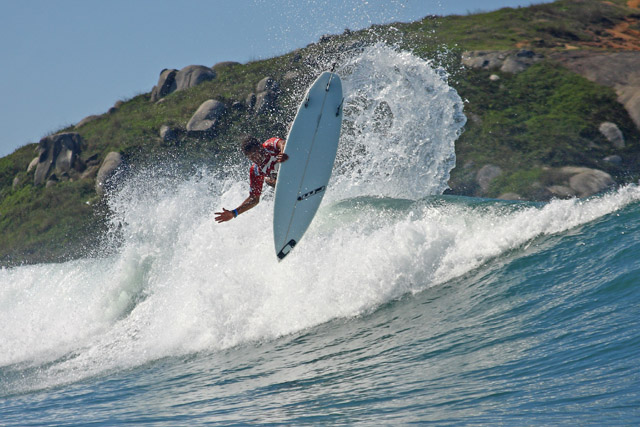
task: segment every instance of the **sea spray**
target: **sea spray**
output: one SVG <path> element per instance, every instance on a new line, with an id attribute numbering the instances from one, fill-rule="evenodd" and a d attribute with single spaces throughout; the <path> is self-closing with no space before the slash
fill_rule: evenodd
<path id="1" fill-rule="evenodd" d="M 270 203 L 259 204 L 254 213 L 224 225 L 214 223 L 212 212 L 199 216 L 208 204 L 225 197 L 240 198 L 246 190 L 239 182 L 229 186 L 224 194 L 207 194 L 216 180 L 204 174 L 174 187 L 175 192 L 143 193 L 129 200 L 128 212 L 136 212 L 140 222 L 129 216 L 123 231 L 126 236 L 119 254 L 109 258 L 0 270 L 0 294 L 3 366 L 20 371 L 26 366 L 41 367 L 18 382 L 6 383 L 15 388 L 41 387 L 72 381 L 109 370 L 138 366 L 160 358 L 226 348 L 254 341 L 263 341 L 305 329 L 339 317 L 350 317 L 367 313 L 392 300 L 457 278 L 493 259 L 525 249 L 535 250 L 537 238 L 552 235 L 575 234 L 575 229 L 640 201 L 640 188 L 632 186 L 586 201 L 569 200 L 536 205 L 433 196 L 417 201 L 360 197 L 337 202 L 324 208 L 305 242 L 305 250 L 288 258 L 286 263 L 279 263 L 272 257 L 269 230 Z"/>
<path id="2" fill-rule="evenodd" d="M 334 182 L 340 189 L 339 198 L 362 195 L 369 195 L 417 199 L 424 196 L 441 194 L 447 187 L 450 171 L 455 165 L 455 142 L 459 136 L 466 121 L 463 111 L 463 102 L 455 90 L 448 85 L 446 72 L 433 63 L 380 42 L 364 48 L 356 54 L 346 55 L 336 71 L 343 77 L 345 100 L 343 133 L 340 144 Z"/>
<path id="3" fill-rule="evenodd" d="M 163 358 L 216 350 L 263 341 L 310 328 L 336 318 L 348 318 L 371 312 L 390 301 L 458 277 L 507 252 L 515 251 L 545 234 L 566 232 L 640 200 L 638 188 L 632 186 L 602 197 L 584 201 L 557 201 L 547 205 L 496 202 L 493 208 L 482 201 L 436 196 L 444 189 L 452 163 L 453 145 L 463 122 L 459 101 L 438 72 L 430 71 L 426 61 L 381 45 L 367 48 L 343 64 L 344 81 L 358 97 L 349 95 L 351 131 L 346 132 L 341 147 L 343 156 L 324 204 L 299 248 L 281 264 L 274 257 L 271 231 L 272 199 L 269 190 L 258 206 L 229 223 L 216 224 L 214 211 L 240 203 L 249 194 L 246 176 L 231 176 L 237 171 L 212 171 L 205 169 L 185 179 L 161 167 L 133 174 L 111 197 L 113 248 L 102 258 L 0 270 L 0 350 L 4 378 L 18 378 L 2 382 L 3 392 L 46 387 L 140 365 Z M 413 92 L 407 82 L 429 84 L 434 90 L 427 102 L 405 110 L 399 103 Z M 389 78 L 395 90 L 378 99 L 372 79 Z M 390 75 L 405 83 L 394 85 Z M 430 158 L 441 162 L 432 166 Z"/>

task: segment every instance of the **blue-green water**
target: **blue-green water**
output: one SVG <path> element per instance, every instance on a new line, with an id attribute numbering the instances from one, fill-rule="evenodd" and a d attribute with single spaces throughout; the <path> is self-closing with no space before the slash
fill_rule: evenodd
<path id="1" fill-rule="evenodd" d="M 268 309 L 263 306 L 272 295 L 254 295 L 259 301 L 249 311 L 237 305 L 218 322 L 199 312 L 200 325 L 194 329 L 177 306 L 199 310 L 199 306 L 175 302 L 173 323 L 181 344 L 170 346 L 170 337 L 154 330 L 155 341 L 141 331 L 160 319 L 140 318 L 144 325 L 121 326 L 156 295 L 149 295 L 110 324 L 69 343 L 21 351 L 7 347 L 44 339 L 47 332 L 66 334 L 50 323 L 31 328 L 11 322 L 24 321 L 9 304 L 31 304 L 30 310 L 55 311 L 66 281 L 73 280 L 74 269 L 96 268 L 84 261 L 58 266 L 25 267 L 1 271 L 3 323 L 0 413 L 3 425 L 104 425 L 121 424 L 177 425 L 255 423 L 343 423 L 388 424 L 403 423 L 540 425 L 556 424 L 637 425 L 640 415 L 640 189 L 633 187 L 584 202 L 566 201 L 544 205 L 510 204 L 463 198 L 431 198 L 420 201 L 360 199 L 333 205 L 324 211 L 326 219 L 332 212 L 351 219 L 332 220 L 335 227 L 353 227 L 357 217 L 377 214 L 399 231 L 416 233 L 419 223 L 433 221 L 445 228 L 454 213 L 468 225 L 438 257 L 440 264 L 429 258 L 430 235 L 405 234 L 406 252 L 383 247 L 384 239 L 367 248 L 371 268 L 390 269 L 393 283 L 356 285 L 367 273 L 346 271 L 333 254 L 316 270 L 319 275 L 328 268 L 337 289 L 347 294 L 352 287 L 370 295 L 345 295 L 360 302 L 360 309 L 340 314 L 345 296 L 287 288 L 287 293 L 299 294 Z M 529 236 L 500 235 L 507 229 L 521 235 L 542 216 L 576 222 L 558 230 L 545 219 L 539 232 Z M 293 304 L 328 315 L 319 321 L 295 326 L 302 313 Z M 13 283 L 26 275 L 38 275 L 45 284 L 29 286 L 24 296 Z M 227 347 L 212 337 L 216 327 L 235 329 L 222 335 L 241 337 Z M 459 268 L 466 262 L 469 268 L 462 274 L 437 273 L 438 267 Z M 514 242 L 496 255 L 485 249 L 505 240 Z M 47 290 L 57 271 L 68 270 L 57 288 Z M 475 229 L 475 223 L 495 224 L 496 229 Z M 366 233 L 372 241 L 386 225 Z M 67 310 L 90 301 L 72 301 Z M 255 318 L 273 313 L 263 324 Z M 252 323 L 265 333 L 249 332 Z M 209 295 L 202 288 L 198 297 L 206 300 Z M 81 328 L 70 321 L 64 328 Z M 294 254 L 306 261 L 319 256 L 302 256 Z M 253 295 L 247 295 L 244 304 L 251 304 Z"/>
<path id="2" fill-rule="evenodd" d="M 278 264 L 272 241 L 273 194 L 267 191 L 258 207 L 225 224 L 214 223 L 215 210 L 236 206 L 247 197 L 247 165 L 203 169 L 187 179 L 164 165 L 132 175 L 107 197 L 112 221 L 102 245 L 91 249 L 85 258 L 71 262 L 0 269 L 0 426 L 107 425 L 357 424 L 382 425 L 432 422 L 438 425 L 640 425 L 640 187 L 632 185 L 586 200 L 558 200 L 543 204 L 441 196 L 455 162 L 454 144 L 464 123 L 461 100 L 440 72 L 413 55 L 376 44 L 339 64 L 345 91 L 345 122 L 334 174 L 321 207 L 306 235 L 285 260 Z"/>

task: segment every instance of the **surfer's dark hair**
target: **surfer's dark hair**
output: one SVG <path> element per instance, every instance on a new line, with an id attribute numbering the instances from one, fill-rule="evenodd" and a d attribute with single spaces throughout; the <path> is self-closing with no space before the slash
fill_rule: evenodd
<path id="1" fill-rule="evenodd" d="M 252 136 L 247 136 L 242 139 L 241 144 L 241 149 L 244 154 L 248 154 L 261 147 L 261 145 L 260 141 L 256 138 Z"/>

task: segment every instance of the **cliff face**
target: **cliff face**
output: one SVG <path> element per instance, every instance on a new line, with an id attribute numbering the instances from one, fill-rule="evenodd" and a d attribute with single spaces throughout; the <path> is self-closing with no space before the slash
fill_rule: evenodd
<path id="1" fill-rule="evenodd" d="M 640 48 L 632 51 L 612 52 L 588 51 L 571 51 L 554 53 L 552 57 L 572 71 L 588 79 L 601 85 L 613 88 L 616 92 L 618 101 L 623 105 L 638 128 L 640 128 Z M 638 39 L 640 42 L 640 32 L 638 32 Z"/>
<path id="2" fill-rule="evenodd" d="M 376 26 L 369 30 L 324 37 L 319 42 L 277 58 L 245 64 L 226 62 L 211 66 L 195 65 L 179 70 L 159 70 L 159 80 L 150 93 L 116 103 L 106 114 L 88 117 L 77 124 L 20 149 L 0 161 L 0 264 L 61 260 L 102 232 L 103 219 L 108 213 L 101 200 L 105 186 L 117 184 L 117 178 L 127 171 L 159 158 L 179 158 L 196 162 L 237 156 L 235 141 L 246 132 L 262 137 L 286 133 L 286 125 L 291 121 L 299 94 L 321 62 L 374 41 L 387 40 L 445 67 L 450 75 L 449 82 L 467 102 L 464 110 L 468 118 L 466 128 L 456 145 L 457 167 L 452 171 L 450 185 L 454 194 L 515 199 L 546 200 L 555 197 L 584 197 L 618 184 L 637 181 L 640 176 L 640 9 L 637 1 L 560 0 L 554 3 L 466 16 L 428 17 L 415 23 Z"/>
<path id="3" fill-rule="evenodd" d="M 462 62 L 470 71 L 465 76 L 474 83 L 463 82 L 459 90 L 469 101 L 466 111 L 471 123 L 457 145 L 459 168 L 451 175 L 453 193 L 513 199 L 546 200 L 553 198 L 588 197 L 629 179 L 629 173 L 638 175 L 638 128 L 633 117 L 639 113 L 637 102 L 640 97 L 640 88 L 635 85 L 640 64 L 640 52 L 547 51 L 520 49 L 505 51 L 468 51 L 462 53 Z M 581 169 L 564 166 L 588 167 L 590 174 L 573 177 L 566 171 Z M 590 186 L 584 187 L 584 179 L 590 180 Z"/>

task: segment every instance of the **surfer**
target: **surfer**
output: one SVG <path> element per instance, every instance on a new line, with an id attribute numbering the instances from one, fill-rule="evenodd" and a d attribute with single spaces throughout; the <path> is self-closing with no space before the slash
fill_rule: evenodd
<path id="1" fill-rule="evenodd" d="M 223 208 L 222 212 L 216 212 L 215 220 L 219 223 L 228 221 L 236 217 L 240 214 L 256 206 L 259 202 L 264 182 L 273 187 L 275 187 L 277 175 L 276 165 L 285 161 L 288 159 L 288 155 L 284 153 L 285 140 L 277 137 L 271 138 L 261 144 L 259 140 L 252 136 L 246 136 L 241 143 L 241 150 L 246 157 L 253 162 L 250 168 L 250 193 L 248 198 L 239 206 L 236 209 L 230 210 Z"/>

